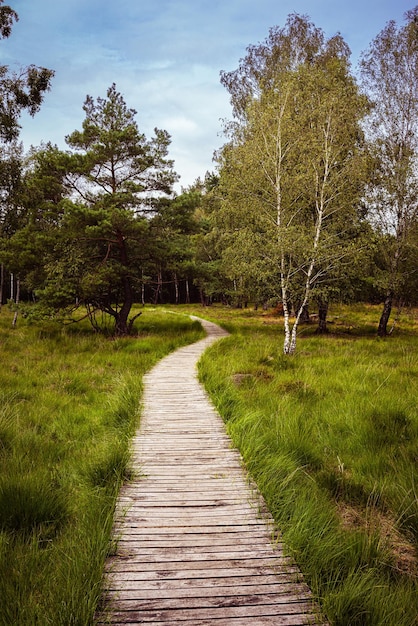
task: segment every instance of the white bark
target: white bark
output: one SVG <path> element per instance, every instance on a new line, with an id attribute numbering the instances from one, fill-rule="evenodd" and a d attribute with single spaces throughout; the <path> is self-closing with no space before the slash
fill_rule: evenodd
<path id="1" fill-rule="evenodd" d="M 329 116 L 324 131 L 323 171 L 320 174 L 316 169 L 316 219 L 311 257 L 306 276 L 303 298 L 291 330 L 290 329 L 289 317 L 285 315 L 285 329 L 284 354 L 290 355 L 295 353 L 296 349 L 297 331 L 302 313 L 309 300 L 312 279 L 317 259 L 317 253 L 322 233 L 327 200 L 326 195 L 326 186 L 330 173 L 331 141 L 330 143 L 331 121 Z M 284 276 L 282 267 L 282 295 L 283 293 L 283 278 Z M 285 298 L 283 298 L 283 307 L 285 312 Z M 286 300 L 286 308 L 288 308 L 288 304 Z"/>
<path id="2" fill-rule="evenodd" d="M 16 327 L 17 320 L 18 316 L 18 308 L 20 296 L 20 280 L 21 279 L 17 278 L 16 283 L 16 288 L 15 311 L 12 323 L 12 328 Z"/>

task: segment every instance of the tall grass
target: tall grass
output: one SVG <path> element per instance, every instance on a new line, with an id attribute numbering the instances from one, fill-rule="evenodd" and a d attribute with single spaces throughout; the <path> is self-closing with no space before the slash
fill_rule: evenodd
<path id="1" fill-rule="evenodd" d="M 222 323 L 232 332 L 231 336 L 207 351 L 200 364 L 200 375 L 225 421 L 230 434 L 243 456 L 248 469 L 258 484 L 285 539 L 332 626 L 412 626 L 417 624 L 418 607 L 417 560 L 418 530 L 417 472 L 418 450 L 417 382 L 418 378 L 418 320 L 416 312 L 404 317 L 394 335 L 382 341 L 375 337 L 373 319 L 378 313 L 373 308 L 358 306 L 351 309 L 340 307 L 331 312 L 333 333 L 327 336 L 315 336 L 312 327 L 303 328 L 295 358 L 281 356 L 282 331 L 279 319 L 249 311 L 234 312 L 211 308 L 204 312 Z"/>
<path id="2" fill-rule="evenodd" d="M 138 334 L 136 338 L 110 339 L 93 333 L 88 326 L 61 327 L 53 324 L 31 325 L 20 319 L 17 329 L 11 329 L 12 315 L 3 307 L 0 317 L 0 623 L 4 626 L 86 626 L 93 623 L 93 617 L 101 592 L 103 565 L 110 546 L 110 537 L 115 500 L 121 482 L 126 479 L 130 438 L 138 424 L 143 375 L 158 359 L 177 347 L 194 341 L 203 335 L 199 324 L 186 318 L 146 308 L 136 324 Z"/>

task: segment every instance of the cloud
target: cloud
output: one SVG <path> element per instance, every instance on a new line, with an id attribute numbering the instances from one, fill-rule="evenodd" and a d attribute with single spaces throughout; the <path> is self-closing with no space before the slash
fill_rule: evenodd
<path id="1" fill-rule="evenodd" d="M 197 123 L 191 119 L 187 118 L 184 116 L 179 117 L 163 119 L 163 124 L 165 128 L 170 128 L 170 132 L 175 135 L 177 133 L 184 135 L 182 136 L 195 135 L 198 131 L 199 127 Z"/>

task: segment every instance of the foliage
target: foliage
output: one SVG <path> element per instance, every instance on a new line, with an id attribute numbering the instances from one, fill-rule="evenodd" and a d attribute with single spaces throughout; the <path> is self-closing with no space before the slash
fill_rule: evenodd
<path id="1" fill-rule="evenodd" d="M 54 71 L 44 68 L 40 68 L 33 65 L 21 69 L 19 73 L 13 72 L 5 65 L 0 65 L 0 249 L 4 245 L 4 240 L 18 228 L 20 219 L 16 198 L 20 190 L 22 163 L 22 146 L 17 142 L 20 130 L 19 119 L 22 112 L 26 111 L 33 117 L 39 110 L 45 94 L 49 90 Z M 14 22 L 18 20 L 18 14 L 9 6 L 4 4 L 4 0 L 0 0 L 0 39 L 9 38 Z M 0 259 L 0 310 L 3 300 L 4 278 L 4 270 L 3 259 Z"/>
<path id="2" fill-rule="evenodd" d="M 367 127 L 374 163 L 368 191 L 368 199 L 375 227 L 385 236 L 384 255 L 385 262 L 380 275 L 381 290 L 386 296 L 378 331 L 381 336 L 387 335 L 387 326 L 392 304 L 395 299 L 405 300 L 411 276 L 411 256 L 417 255 L 416 224 L 418 220 L 417 175 L 418 141 L 418 24 L 418 6 L 405 14 L 406 24 L 399 28 L 394 21 L 390 21 L 374 40 L 361 59 L 361 71 L 364 84 L 373 101 L 373 105 Z"/>
<path id="3" fill-rule="evenodd" d="M 0 233 L 2 237 L 7 237 L 15 231 L 19 223 L 19 213 L 16 209 L 16 199 L 20 189 L 23 155 L 23 148 L 18 142 L 14 141 L 0 145 Z"/>
<path id="4" fill-rule="evenodd" d="M 0 141 L 8 143 L 18 139 L 20 128 L 18 121 L 21 113 L 24 109 L 32 116 L 38 112 L 42 103 L 45 92 L 50 89 L 51 80 L 54 74 L 52 70 L 31 65 L 22 69 L 19 73 L 11 72 L 7 66 L 1 64 L 0 69 Z M 18 15 L 10 6 L 4 5 L 4 0 L 0 0 L 0 39 L 8 38 L 11 34 L 13 23 L 18 20 Z"/>
<path id="5" fill-rule="evenodd" d="M 116 334 L 126 334 L 130 332 L 132 321 L 129 316 L 134 300 L 134 283 L 141 280 L 143 262 L 149 257 L 152 241 L 147 234 L 149 223 L 144 216 L 144 212 L 155 211 L 159 193 L 169 194 L 176 177 L 172 169 L 173 163 L 166 158 L 170 139 L 167 132 L 155 129 L 155 136 L 149 141 L 140 133 L 134 118 L 136 111 L 127 107 L 122 96 L 113 84 L 108 90 L 106 99 L 98 98 L 96 102 L 88 95 L 83 108 L 86 114 L 82 132 L 76 131 L 67 137 L 67 144 L 77 151 L 69 158 L 67 183 L 82 203 L 69 212 L 65 225 L 69 230 L 73 247 L 76 241 L 81 243 L 79 254 L 85 266 L 83 270 L 77 272 L 81 279 L 80 297 L 90 309 L 99 309 L 114 317 Z"/>
<path id="6" fill-rule="evenodd" d="M 190 302 L 190 283 L 195 274 L 193 247 L 191 240 L 200 229 L 197 213 L 202 201 L 202 191 L 198 182 L 174 197 L 160 203 L 159 209 L 151 224 L 153 239 L 161 242 L 157 261 L 158 267 L 157 271 L 159 280 L 154 291 L 153 298 L 155 304 L 159 301 L 164 302 L 162 291 L 162 277 L 166 276 L 166 282 L 174 284 L 174 303 L 178 304 L 180 300 L 180 280 L 184 280 L 186 287 L 186 302 Z"/>
<path id="7" fill-rule="evenodd" d="M 24 192 L 19 199 L 24 208 L 25 222 L 8 244 L 4 257 L 5 261 L 25 278 L 26 287 L 34 290 L 41 309 L 47 312 L 70 311 L 84 304 L 93 326 L 98 329 L 97 315 L 107 314 L 114 319 L 114 332 L 119 335 L 129 334 L 135 318 L 128 317 L 144 277 L 144 268 L 150 259 L 161 255 L 161 240 L 154 236 L 158 229 L 152 227 L 152 218 L 157 213 L 162 197 L 169 193 L 176 176 L 167 155 L 170 138 L 166 132 L 156 129 L 154 138 L 148 140 L 139 132 L 135 119 L 135 111 L 129 108 L 113 83 L 107 92 L 107 97 L 94 100 L 88 95 L 84 104 L 85 118 L 82 131 L 74 131 L 66 140 L 73 151 L 63 152 L 48 144 L 32 154 L 31 165 L 24 178 Z"/>
<path id="8" fill-rule="evenodd" d="M 281 296 L 285 316 L 284 353 L 295 352 L 297 325 L 314 289 L 342 267 L 341 260 L 355 255 L 358 226 L 357 204 L 362 190 L 362 136 L 359 123 L 367 108 L 367 99 L 361 95 L 349 70 L 349 52 L 340 35 L 325 41 L 324 34 L 304 17 L 291 14 L 284 29 L 271 29 L 268 39 L 262 44 L 249 48 L 237 71 L 223 75 L 223 81 L 231 94 L 237 121 L 226 127 L 230 140 L 219 154 L 221 189 L 224 198 L 217 218 L 221 230 L 224 262 L 235 280 L 258 286 L 257 290 L 263 292 L 270 281 L 270 296 Z M 296 308 L 296 318 L 292 328 L 290 324 L 291 305 Z"/>

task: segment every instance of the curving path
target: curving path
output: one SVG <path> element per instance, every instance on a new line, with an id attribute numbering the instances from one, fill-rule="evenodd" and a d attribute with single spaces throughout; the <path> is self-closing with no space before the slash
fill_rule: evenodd
<path id="1" fill-rule="evenodd" d="M 116 516 L 115 535 L 118 540 L 116 555 L 109 560 L 107 571 L 107 613 L 98 624 L 145 624 L 183 626 L 247 626 L 316 624 L 309 592 L 296 568 L 284 554 L 280 542 L 274 534 L 272 522 L 265 512 L 261 498 L 250 485 L 242 466 L 238 452 L 232 448 L 221 419 L 210 403 L 196 376 L 196 364 L 204 349 L 227 333 L 214 324 L 200 319 L 208 336 L 193 345 L 182 348 L 163 359 L 146 376 L 140 429 L 133 441 L 133 463 L 140 477 L 122 488 Z"/>

